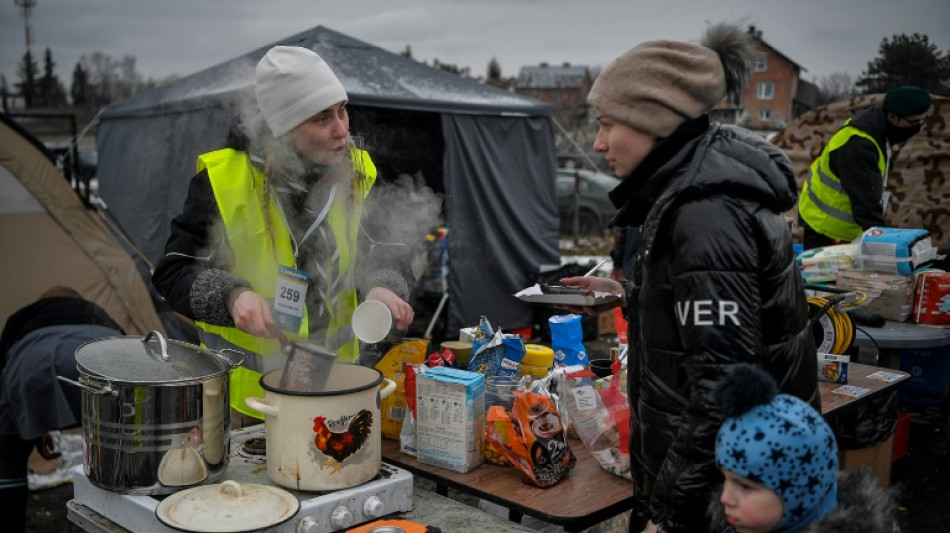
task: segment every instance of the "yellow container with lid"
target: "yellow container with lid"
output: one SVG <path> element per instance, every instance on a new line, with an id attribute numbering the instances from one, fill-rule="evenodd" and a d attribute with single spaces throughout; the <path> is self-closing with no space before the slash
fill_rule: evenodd
<path id="1" fill-rule="evenodd" d="M 449 340 L 441 343 L 440 348 L 443 349 L 449 349 L 455 355 L 457 367 L 465 369 L 469 361 L 470 355 L 473 345 L 471 342 Z"/>
<path id="2" fill-rule="evenodd" d="M 552 348 L 538 344 L 525 344 L 526 353 L 521 362 L 521 376 L 530 375 L 536 377 L 544 377 L 549 373 L 553 366 L 554 360 L 554 352 Z"/>

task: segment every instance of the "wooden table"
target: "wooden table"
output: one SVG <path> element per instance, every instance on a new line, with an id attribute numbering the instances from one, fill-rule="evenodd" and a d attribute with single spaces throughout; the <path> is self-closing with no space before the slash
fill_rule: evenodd
<path id="1" fill-rule="evenodd" d="M 580 531 L 633 508 L 633 482 L 607 472 L 586 449 L 580 440 L 570 439 L 569 444 L 577 459 L 576 465 L 567 476 L 552 487 L 540 488 L 522 482 L 524 475 L 517 468 L 486 463 L 464 474 L 419 462 L 413 457 L 399 452 L 399 442 L 383 438 L 382 453 L 386 461 L 436 483 L 438 493 L 445 496 L 451 488 L 497 504 L 509 509 L 509 519 L 518 523 L 525 514 L 562 527 L 568 532 Z"/>
<path id="2" fill-rule="evenodd" d="M 419 462 L 413 457 L 399 452 L 399 442 L 383 438 L 382 453 L 386 461 L 436 483 L 437 493 L 447 495 L 449 488 L 495 503 L 509 509 L 509 519 L 518 522 L 524 514 L 561 526 L 568 532 L 579 531 L 633 508 L 634 503 L 632 482 L 606 472 L 589 453 L 579 440 L 571 439 L 571 448 L 577 457 L 577 464 L 567 477 L 554 486 L 544 489 L 522 483 L 523 474 L 515 468 L 486 463 L 464 474 Z M 909 378 L 908 373 L 855 363 L 850 363 L 848 384 L 867 388 L 871 391 L 858 399 L 830 392 L 843 384 L 819 382 L 823 417 L 832 418 L 851 412 L 872 399 L 891 392 L 903 381 Z M 893 382 L 877 381 L 866 376 L 881 370 L 899 374 L 900 378 Z"/>
<path id="3" fill-rule="evenodd" d="M 846 413 L 853 410 L 873 398 L 893 392 L 901 383 L 911 377 L 908 373 L 897 370 L 851 362 L 849 366 L 848 385 L 854 385 L 865 388 L 870 389 L 870 392 L 858 398 L 832 393 L 833 390 L 838 388 L 845 384 L 819 381 L 822 415 L 826 418 L 832 418 Z M 866 377 L 878 371 L 886 371 L 900 376 L 896 381 L 886 382 Z"/>
<path id="4" fill-rule="evenodd" d="M 899 385 L 910 377 L 908 373 L 892 369 L 850 362 L 848 384 L 870 389 L 871 391 L 857 398 L 831 392 L 845 384 L 818 381 L 822 407 L 822 415 L 831 423 L 836 418 L 851 412 L 881 396 L 894 393 Z M 870 466 L 876 475 L 881 486 L 885 487 L 889 486 L 893 447 L 893 434 L 885 440 L 868 448 L 839 450 L 839 465 L 841 469 L 852 470 L 864 465 Z M 895 381 L 889 382 L 868 378 L 871 373 L 885 371 L 899 376 Z"/>

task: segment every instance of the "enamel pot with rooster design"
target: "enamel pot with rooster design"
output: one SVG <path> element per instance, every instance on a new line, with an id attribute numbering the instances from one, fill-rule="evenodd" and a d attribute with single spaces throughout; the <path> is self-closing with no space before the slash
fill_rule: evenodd
<path id="1" fill-rule="evenodd" d="M 308 491 L 331 491 L 355 486 L 373 479 L 381 470 L 381 434 L 380 411 L 381 401 L 395 390 L 396 384 L 374 368 L 350 364 L 336 363 L 330 369 L 326 387 L 321 392 L 306 392 L 280 389 L 283 368 L 263 375 L 260 381 L 265 398 L 248 397 L 245 401 L 248 406 L 265 414 L 266 465 L 269 479 L 278 484 L 292 489 Z"/>

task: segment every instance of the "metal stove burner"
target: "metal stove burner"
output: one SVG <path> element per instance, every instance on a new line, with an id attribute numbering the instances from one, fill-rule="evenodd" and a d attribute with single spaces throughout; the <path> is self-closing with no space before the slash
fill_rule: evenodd
<path id="1" fill-rule="evenodd" d="M 412 510 L 413 481 L 411 473 L 392 465 L 383 462 L 380 473 L 370 481 L 350 488 L 326 492 L 306 492 L 283 488 L 300 500 L 300 510 L 294 518 L 269 530 L 273 533 L 298 533 L 342 531 L 363 523 L 394 513 Z M 135 532 L 144 530 L 165 533 L 178 533 L 159 522 L 155 515 L 155 510 L 160 500 L 156 497 L 135 497 L 103 490 L 87 480 L 80 465 L 73 470 L 75 500 L 120 525 Z M 266 454 L 264 430 L 263 425 L 231 432 L 229 465 L 221 479 L 241 482 L 274 485 L 266 473 Z"/>
<path id="2" fill-rule="evenodd" d="M 248 455 L 259 456 L 266 456 L 266 439 L 263 437 L 254 437 L 246 440 L 244 442 L 241 446 L 241 450 Z"/>

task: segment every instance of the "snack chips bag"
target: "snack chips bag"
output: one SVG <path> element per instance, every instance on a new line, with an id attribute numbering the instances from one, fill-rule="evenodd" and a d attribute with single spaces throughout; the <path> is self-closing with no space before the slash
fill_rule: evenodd
<path id="1" fill-rule="evenodd" d="M 483 373 L 486 377 L 495 376 L 509 376 L 517 378 L 521 375 L 520 366 L 526 352 L 521 335 L 503 334 L 501 330 L 494 331 L 487 319 L 483 316 L 476 331 L 468 367 L 469 371 Z"/>
<path id="2" fill-rule="evenodd" d="M 487 418 L 489 440 L 498 452 L 525 474 L 524 482 L 544 488 L 556 484 L 575 466 L 576 459 L 567 442 L 567 433 L 554 402 L 550 397 L 526 391 L 514 391 L 515 399 L 510 417 L 500 406 L 491 406 Z"/>

